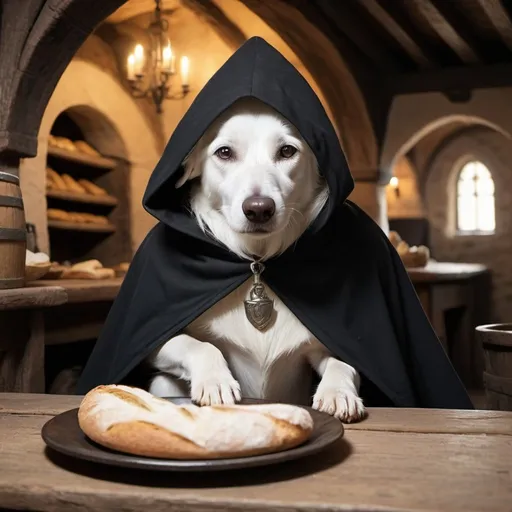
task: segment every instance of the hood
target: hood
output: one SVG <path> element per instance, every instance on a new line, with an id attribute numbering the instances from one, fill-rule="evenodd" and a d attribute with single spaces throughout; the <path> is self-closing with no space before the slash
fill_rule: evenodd
<path id="1" fill-rule="evenodd" d="M 278 112 L 297 128 L 316 156 L 320 172 L 326 180 L 329 188 L 329 200 L 312 227 L 317 229 L 324 225 L 337 206 L 341 205 L 353 190 L 354 184 L 347 162 L 334 129 L 318 97 L 302 75 L 279 52 L 260 37 L 253 37 L 241 46 L 210 79 L 199 93 L 173 133 L 149 181 L 143 200 L 144 208 L 152 215 L 165 224 L 180 231 L 190 234 L 196 229 L 190 224 L 190 216 L 185 214 L 183 206 L 188 187 L 174 188 L 183 172 L 182 162 L 211 124 L 227 109 L 239 99 L 251 97 L 260 100 Z"/>

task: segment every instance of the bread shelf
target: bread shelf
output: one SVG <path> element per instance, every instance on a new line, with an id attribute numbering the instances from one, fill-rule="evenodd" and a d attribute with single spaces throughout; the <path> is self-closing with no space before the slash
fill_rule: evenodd
<path id="1" fill-rule="evenodd" d="M 76 151 L 76 152 L 50 146 L 48 148 L 48 154 L 55 157 L 93 167 L 110 170 L 115 168 L 117 164 L 117 161 L 113 159 L 101 156 L 96 156 L 88 155 L 84 153 Z"/>
<path id="2" fill-rule="evenodd" d="M 46 195 L 49 198 L 57 199 L 72 202 L 110 206 L 116 206 L 118 202 L 117 198 L 109 195 L 101 196 L 95 196 L 91 194 L 82 194 L 69 191 L 57 190 L 47 190 Z"/>
<path id="3" fill-rule="evenodd" d="M 52 220 L 48 220 L 48 226 L 50 229 L 54 229 L 70 231 L 78 231 L 96 233 L 113 233 L 116 231 L 116 227 L 111 224 L 105 224 L 81 223 L 71 222 Z"/>

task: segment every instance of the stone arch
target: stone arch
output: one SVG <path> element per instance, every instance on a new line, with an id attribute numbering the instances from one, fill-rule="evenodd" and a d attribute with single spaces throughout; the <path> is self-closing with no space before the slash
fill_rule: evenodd
<path id="1" fill-rule="evenodd" d="M 439 93 L 429 93 L 398 96 L 393 102 L 388 119 L 386 134 L 380 160 L 380 165 L 386 184 L 389 180 L 396 159 L 403 155 L 427 135 L 451 123 L 457 123 L 460 127 L 479 126 L 486 126 L 499 132 L 508 138 L 512 138 L 512 106 L 506 99 L 511 92 L 511 87 L 502 89 L 482 90 L 474 91 L 470 100 L 466 103 L 451 103 L 446 97 Z"/>
<path id="2" fill-rule="evenodd" d="M 47 0 L 33 16 L 24 44 L 19 53 L 19 79 L 15 86 L 7 126 L 10 137 L 7 143 L 10 149 L 29 157 L 36 153 L 36 133 L 48 101 L 61 75 L 75 53 L 94 27 L 123 4 L 125 0 Z M 373 130 L 364 99 L 352 75 L 334 46 L 300 11 L 282 2 L 255 2 L 251 0 L 241 0 L 247 7 L 274 30 L 297 55 L 311 72 L 326 100 L 351 164 L 356 169 L 376 169 L 377 147 Z M 240 34 L 235 34 L 231 41 L 237 41 Z M 318 50 L 325 56 L 318 60 Z M 229 29 L 233 35 L 233 25 Z M 20 115 L 30 111 L 30 115 Z M 48 60 L 47 55 L 54 55 Z M 216 4 L 223 6 L 221 1 Z"/>
<path id="3" fill-rule="evenodd" d="M 27 9 L 23 20 L 29 26 L 18 27 L 22 35 L 25 31 L 21 47 L 17 48 L 13 44 L 11 50 L 17 60 L 17 71 L 11 87 L 11 101 L 8 109 L 5 130 L 8 135 L 2 145 L 7 149 L 18 153 L 23 156 L 34 156 L 37 151 L 37 132 L 45 109 L 59 79 L 75 53 L 96 25 L 126 1 L 124 0 L 48 0 L 44 2 L 34 2 Z"/>
<path id="4" fill-rule="evenodd" d="M 512 218 L 510 214 L 510 205 L 512 201 L 512 191 L 509 186 L 511 178 L 510 162 L 512 158 L 512 142 L 500 132 L 486 127 L 476 127 L 453 136 L 436 154 L 429 167 L 425 190 L 425 203 L 430 225 L 431 248 L 436 259 L 444 261 L 478 262 L 489 266 L 493 276 L 493 286 L 491 298 L 493 306 L 493 322 L 507 321 L 512 305 L 512 269 L 509 263 L 509 255 L 512 250 Z M 495 184 L 495 197 L 496 229 L 492 235 L 466 235 L 456 236 L 454 212 L 455 208 L 456 179 L 461 167 L 469 158 L 483 162 L 489 169 Z"/>
<path id="5" fill-rule="evenodd" d="M 142 207 L 142 196 L 148 179 L 160 155 L 159 145 L 146 118 L 131 97 L 112 76 L 91 63 L 79 60 L 73 60 L 65 71 L 54 92 L 43 115 L 38 137 L 38 152 L 36 158 L 24 160 L 21 169 L 22 186 L 24 195 L 38 194 L 44 198 L 45 182 L 45 167 L 49 132 L 59 114 L 66 111 L 77 121 L 89 142 L 102 151 L 108 150 L 109 155 L 129 161 L 131 165 L 130 183 L 131 193 L 130 203 L 132 239 L 132 248 L 136 248 L 155 221 Z M 32 201 L 28 197 L 26 202 L 33 210 L 27 211 L 27 217 L 34 222 L 43 240 L 42 247 L 48 247 L 45 201 Z M 109 101 L 109 97 L 116 97 L 116 102 Z"/>

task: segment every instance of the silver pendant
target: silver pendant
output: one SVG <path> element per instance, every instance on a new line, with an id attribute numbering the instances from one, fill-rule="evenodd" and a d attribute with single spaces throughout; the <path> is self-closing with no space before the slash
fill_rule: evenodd
<path id="1" fill-rule="evenodd" d="M 254 327 L 260 331 L 265 330 L 269 325 L 272 319 L 272 315 L 274 310 L 273 305 L 273 300 L 268 297 L 265 291 L 265 287 L 261 281 L 261 274 L 264 270 L 264 265 L 259 262 L 253 262 L 251 265 L 251 270 L 253 273 L 253 284 L 250 293 L 250 298 L 244 301 L 246 315 L 248 320 Z"/>

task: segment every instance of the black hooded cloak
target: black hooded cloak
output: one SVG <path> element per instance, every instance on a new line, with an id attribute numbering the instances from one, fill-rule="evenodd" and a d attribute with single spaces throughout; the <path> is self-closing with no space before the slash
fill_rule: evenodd
<path id="1" fill-rule="evenodd" d="M 473 408 L 466 392 L 426 317 L 402 263 L 383 231 L 359 208 L 347 199 L 355 186 L 334 129 L 318 98 L 306 81 L 284 57 L 262 39 L 255 37 L 247 41 L 218 71 L 203 88 L 177 127 L 151 177 L 143 201 L 145 209 L 159 220 L 138 249 L 78 385 L 78 393 L 83 394 L 97 385 L 122 382 L 153 350 L 179 333 L 199 315 L 251 277 L 250 262 L 235 255 L 200 229 L 187 207 L 189 185 L 176 189 L 175 184 L 182 175 L 182 162 L 209 125 L 238 99 L 252 97 L 262 101 L 287 118 L 299 131 L 314 153 L 330 191 L 328 202 L 316 220 L 295 244 L 281 255 L 265 262 L 264 281 L 313 334 L 337 357 L 356 368 L 362 376 L 362 395 L 368 405 L 392 405 L 402 407 Z"/>

